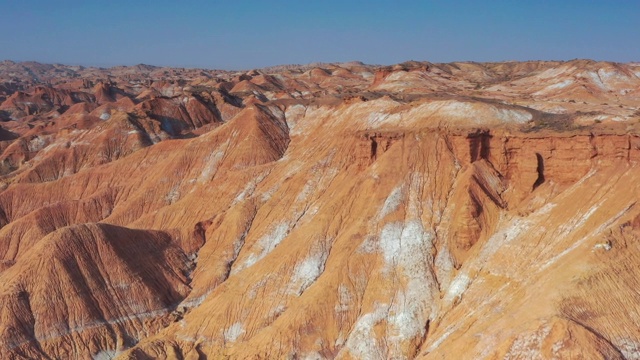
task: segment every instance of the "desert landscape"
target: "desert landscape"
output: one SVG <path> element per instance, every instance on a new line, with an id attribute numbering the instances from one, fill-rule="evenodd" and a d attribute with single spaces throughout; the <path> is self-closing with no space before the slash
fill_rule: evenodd
<path id="1" fill-rule="evenodd" d="M 280 66 L 240 72 L 135 65 L 104 68 L 6 61 L 0 64 L 0 359 L 640 359 L 640 64 L 574 60 L 482 63 L 407 62 L 391 66 L 377 66 L 354 62 Z"/>

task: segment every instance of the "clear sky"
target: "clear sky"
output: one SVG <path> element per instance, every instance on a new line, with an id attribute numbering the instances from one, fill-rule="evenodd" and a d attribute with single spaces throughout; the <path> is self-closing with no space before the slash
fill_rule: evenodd
<path id="1" fill-rule="evenodd" d="M 494 0 L 353 1 L 313 0 L 281 1 L 275 0 L 253 1 L 231 0 L 224 1 L 66 0 L 0 0 L 0 59 L 103 66 L 146 64 L 185 67 L 244 69 L 283 64 L 302 64 L 314 62 L 337 62 L 357 60 L 374 64 L 390 64 L 410 60 L 424 60 L 433 62 L 527 60 L 567 60 L 578 58 L 624 62 L 640 61 L 640 0 L 514 0 L 510 1 Z"/>

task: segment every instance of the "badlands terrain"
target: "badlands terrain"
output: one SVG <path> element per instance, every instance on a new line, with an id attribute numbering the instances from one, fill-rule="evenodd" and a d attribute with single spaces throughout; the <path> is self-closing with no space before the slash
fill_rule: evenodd
<path id="1" fill-rule="evenodd" d="M 389 67 L 352 63 L 285 66 L 242 72 L 140 66 L 107 68 L 0 62 L 0 359 L 640 359 L 640 65 L 578 60 L 561 62 L 450 63 L 409 62 Z"/>

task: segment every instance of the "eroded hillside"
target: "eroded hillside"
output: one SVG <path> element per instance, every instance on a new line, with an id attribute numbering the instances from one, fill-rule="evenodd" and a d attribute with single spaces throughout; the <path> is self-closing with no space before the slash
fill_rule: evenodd
<path id="1" fill-rule="evenodd" d="M 384 68 L 356 63 L 287 66 L 241 72 L 162 68 L 144 65 L 106 69 L 10 62 L 0 62 L 0 359 L 149 359 L 257 359 L 433 359 L 640 358 L 640 283 L 640 65 L 577 60 L 566 62 L 448 63 L 410 62 Z"/>

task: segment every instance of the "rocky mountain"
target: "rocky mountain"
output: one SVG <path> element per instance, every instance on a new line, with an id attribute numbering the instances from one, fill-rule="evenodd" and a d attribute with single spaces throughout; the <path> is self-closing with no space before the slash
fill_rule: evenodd
<path id="1" fill-rule="evenodd" d="M 640 65 L 576 60 L 559 62 L 447 63 L 408 62 L 392 66 L 375 66 L 358 63 L 294 65 L 238 72 L 138 66 L 99 68 L 4 61 L 0 63 L 0 359 L 552 359 L 640 359 Z"/>

